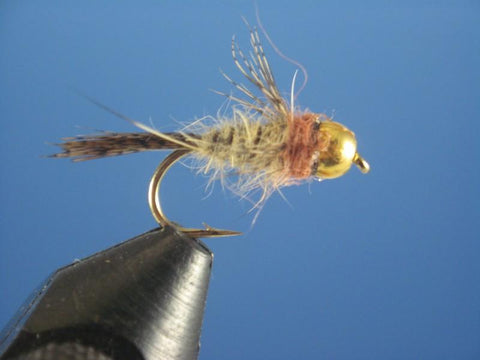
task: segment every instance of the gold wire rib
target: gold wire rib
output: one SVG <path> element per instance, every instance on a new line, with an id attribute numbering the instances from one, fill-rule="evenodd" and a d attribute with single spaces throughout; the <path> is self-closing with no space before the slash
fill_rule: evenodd
<path id="1" fill-rule="evenodd" d="M 148 200 L 151 211 L 154 218 L 162 227 L 171 226 L 175 228 L 188 236 L 204 238 L 209 237 L 218 237 L 240 235 L 242 232 L 212 228 L 204 223 L 205 229 L 185 228 L 172 223 L 165 215 L 162 209 L 159 195 L 161 182 L 165 174 L 173 164 L 191 152 L 191 150 L 183 149 L 174 151 L 165 158 L 155 171 L 150 182 L 148 194 Z"/>

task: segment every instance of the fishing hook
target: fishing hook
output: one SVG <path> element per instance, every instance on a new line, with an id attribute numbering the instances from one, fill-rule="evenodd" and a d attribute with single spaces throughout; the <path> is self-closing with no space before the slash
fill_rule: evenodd
<path id="1" fill-rule="evenodd" d="M 182 149 L 171 152 L 163 161 L 162 161 L 155 171 L 150 182 L 148 194 L 148 200 L 151 212 L 156 221 L 163 227 L 170 226 L 174 227 L 177 230 L 189 236 L 197 238 L 218 237 L 240 235 L 242 232 L 213 228 L 204 223 L 203 224 L 205 229 L 186 228 L 177 225 L 169 220 L 165 215 L 162 209 L 159 193 L 161 183 L 165 174 L 174 163 L 178 161 L 183 157 L 189 154 L 192 150 Z"/>

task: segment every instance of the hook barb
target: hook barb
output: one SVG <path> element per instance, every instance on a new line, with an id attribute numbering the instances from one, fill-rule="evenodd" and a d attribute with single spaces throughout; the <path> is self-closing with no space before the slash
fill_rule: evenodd
<path id="1" fill-rule="evenodd" d="M 192 150 L 184 149 L 180 149 L 174 151 L 165 158 L 156 169 L 151 179 L 148 194 L 148 200 L 151 211 L 154 218 L 162 227 L 171 226 L 189 236 L 198 238 L 233 236 L 242 234 L 240 232 L 213 228 L 204 223 L 205 229 L 186 228 L 173 224 L 165 215 L 162 209 L 159 195 L 161 182 L 165 174 L 172 165 L 183 157 L 189 154 Z"/>

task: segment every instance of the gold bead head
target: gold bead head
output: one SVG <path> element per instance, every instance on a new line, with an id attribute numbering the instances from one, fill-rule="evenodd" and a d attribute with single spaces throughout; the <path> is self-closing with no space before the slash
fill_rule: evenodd
<path id="1" fill-rule="evenodd" d="M 369 164 L 356 152 L 357 144 L 355 134 L 344 126 L 342 124 L 328 120 L 320 122 L 319 131 L 319 140 L 318 165 L 316 175 L 322 179 L 330 179 L 340 177 L 348 171 L 353 163 L 359 168 L 362 173 L 367 173 L 370 169 Z"/>

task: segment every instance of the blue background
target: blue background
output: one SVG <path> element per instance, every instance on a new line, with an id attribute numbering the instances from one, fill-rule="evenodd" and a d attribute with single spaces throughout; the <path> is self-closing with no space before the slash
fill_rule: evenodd
<path id="1" fill-rule="evenodd" d="M 162 199 L 169 217 L 191 227 L 202 223 L 244 231 L 244 236 L 204 241 L 216 253 L 203 329 L 200 359 L 480 359 L 479 163 L 480 107 L 480 7 L 477 1 L 418 1 L 386 2 L 281 1 L 258 1 L 262 22 L 279 49 L 308 68 L 309 80 L 297 104 L 332 116 L 356 132 L 360 152 L 373 167 L 367 176 L 354 169 L 340 179 L 284 189 L 291 206 L 276 194 L 269 201 L 252 229 L 249 205 L 218 187 L 204 200 L 206 179 L 178 165 L 166 177 Z M 46 142 L 92 130 L 137 131 L 132 126 L 92 105 L 69 89 L 76 88 L 128 116 L 168 132 L 202 115 L 215 114 L 225 101 L 208 89 L 231 90 L 218 68 L 243 81 L 230 58 L 230 39 L 235 33 L 242 47 L 248 50 L 248 33 L 240 16 L 255 24 L 254 4 L 250 1 L 151 1 L 129 2 L 1 1 L 0 6 L 0 162 L 1 166 L 0 269 L 0 327 L 5 325 L 32 290 L 55 269 L 156 227 L 145 200 L 150 175 L 164 154 L 155 152 L 82 163 L 40 158 L 57 150 Z M 287 95 L 295 68 L 265 46 L 280 89 Z"/>

